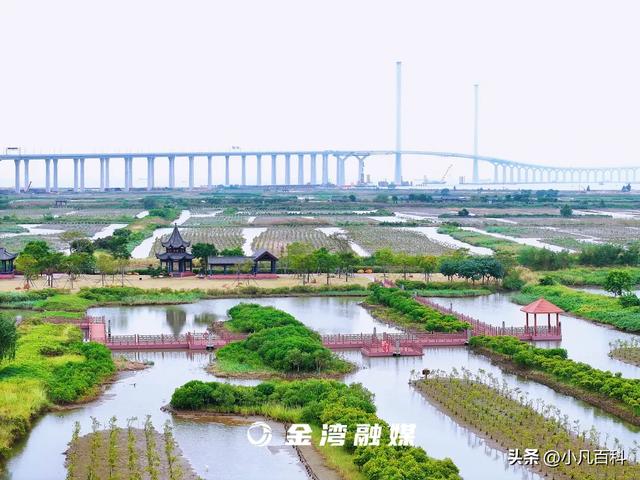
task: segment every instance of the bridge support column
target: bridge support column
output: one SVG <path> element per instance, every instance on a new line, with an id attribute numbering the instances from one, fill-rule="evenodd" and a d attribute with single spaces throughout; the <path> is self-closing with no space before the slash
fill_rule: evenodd
<path id="1" fill-rule="evenodd" d="M 124 157 L 124 188 L 127 193 L 130 189 L 129 172 L 129 157 Z"/>
<path id="2" fill-rule="evenodd" d="M 78 157 L 73 159 L 74 165 L 74 192 L 78 192 L 79 191 L 78 170 L 78 165 L 79 161 Z"/>
<path id="3" fill-rule="evenodd" d="M 154 168 L 155 158 L 153 157 L 148 157 L 147 160 L 147 191 L 150 191 L 154 189 Z"/>
<path id="4" fill-rule="evenodd" d="M 261 187 L 262 183 L 262 155 L 257 153 L 256 158 L 256 185 Z"/>
<path id="5" fill-rule="evenodd" d="M 24 191 L 27 192 L 29 188 L 30 179 L 29 168 L 29 161 L 28 159 L 24 159 L 23 163 L 24 167 L 24 173 L 23 171 L 24 177 Z"/>
<path id="6" fill-rule="evenodd" d="M 193 190 L 194 186 L 194 156 L 190 156 L 188 157 L 189 167 L 189 190 Z"/>
<path id="7" fill-rule="evenodd" d="M 53 190 L 54 192 L 58 192 L 58 159 L 54 157 L 53 162 Z"/>
<path id="8" fill-rule="evenodd" d="M 310 156 L 310 181 L 311 185 L 317 185 L 317 176 L 316 178 L 317 170 L 316 160 L 317 154 L 313 152 Z"/>
<path id="9" fill-rule="evenodd" d="M 509 183 L 514 183 L 514 168 L 515 167 L 511 166 L 509 168 Z"/>
<path id="10" fill-rule="evenodd" d="M 277 170 L 276 172 L 277 164 L 277 155 L 273 154 L 271 156 L 271 185 L 276 185 L 277 183 Z"/>
<path id="11" fill-rule="evenodd" d="M 520 183 L 521 181 L 521 170 L 523 170 L 519 167 L 515 167 L 517 168 L 517 182 Z"/>
<path id="12" fill-rule="evenodd" d="M 52 159 L 49 158 L 45 159 L 45 190 L 48 194 L 51 190 L 50 185 L 51 176 L 51 160 Z"/>
<path id="13" fill-rule="evenodd" d="M 302 154 L 298 154 L 298 185 L 303 185 L 304 183 L 304 155 Z"/>
<path id="14" fill-rule="evenodd" d="M 174 190 L 175 186 L 175 156 L 169 156 L 168 158 L 169 180 L 169 188 Z"/>
<path id="15" fill-rule="evenodd" d="M 84 192 L 85 190 L 85 160 L 84 158 L 80 158 L 79 167 L 80 165 L 80 192 Z"/>
<path id="16" fill-rule="evenodd" d="M 498 164 L 493 164 L 494 168 L 494 172 L 493 183 L 495 184 L 499 183 L 499 179 Z"/>
<path id="17" fill-rule="evenodd" d="M 528 183 L 529 179 L 529 169 L 527 168 L 525 168 L 525 183 Z"/>
<path id="18" fill-rule="evenodd" d="M 229 155 L 225 155 L 225 185 L 228 186 L 230 181 L 230 159 Z"/>
<path id="19" fill-rule="evenodd" d="M 207 187 L 208 189 L 212 189 L 213 174 L 212 171 L 212 156 L 208 155 L 210 156 L 207 156 Z"/>
<path id="20" fill-rule="evenodd" d="M 502 183 L 505 184 L 507 183 L 507 167 L 504 163 L 502 166 Z"/>
<path id="21" fill-rule="evenodd" d="M 241 159 L 241 185 L 245 186 L 246 184 L 246 156 L 242 154 Z"/>
<path id="22" fill-rule="evenodd" d="M 322 184 L 324 185 L 328 185 L 329 183 L 329 179 L 328 154 L 323 152 L 322 157 Z"/>
<path id="23" fill-rule="evenodd" d="M 291 184 L 290 173 L 290 154 L 285 154 L 285 185 L 289 185 Z"/>
<path id="24" fill-rule="evenodd" d="M 20 193 L 20 160 L 18 159 L 14 159 L 15 173 L 15 191 L 16 193 Z"/>
<path id="25" fill-rule="evenodd" d="M 364 173 L 364 160 L 365 159 L 362 158 L 358 159 L 358 182 L 362 184 L 366 183 L 365 182 Z"/>
<path id="26" fill-rule="evenodd" d="M 109 189 L 110 187 L 110 160 L 109 156 L 104 158 L 105 163 L 104 170 L 104 187 L 105 191 Z"/>
<path id="27" fill-rule="evenodd" d="M 105 175 L 104 177 L 105 169 L 105 158 L 101 158 L 99 159 L 100 165 L 100 191 L 103 192 L 105 191 Z"/>

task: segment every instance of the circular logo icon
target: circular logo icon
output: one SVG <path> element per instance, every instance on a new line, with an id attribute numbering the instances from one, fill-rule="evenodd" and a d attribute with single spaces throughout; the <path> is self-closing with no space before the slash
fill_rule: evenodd
<path id="1" fill-rule="evenodd" d="M 247 438 L 249 442 L 253 445 L 261 447 L 267 446 L 271 442 L 272 436 L 272 428 L 268 424 L 264 422 L 259 421 L 251 424 L 247 431 Z"/>

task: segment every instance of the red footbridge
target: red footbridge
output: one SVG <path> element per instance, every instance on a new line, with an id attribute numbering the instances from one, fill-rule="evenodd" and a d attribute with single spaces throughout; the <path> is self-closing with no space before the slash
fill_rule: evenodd
<path id="1" fill-rule="evenodd" d="M 471 336 L 482 335 L 495 336 L 508 335 L 527 341 L 547 341 L 562 340 L 561 325 L 542 325 L 518 327 L 494 326 L 448 308 L 418 295 L 417 301 L 442 313 L 451 315 L 470 324 L 471 328 L 465 331 L 451 333 L 406 331 L 402 333 L 370 333 L 344 334 L 330 334 L 321 336 L 323 345 L 332 350 L 359 350 L 366 356 L 375 357 L 398 356 L 422 356 L 424 347 L 453 346 L 462 346 L 468 343 Z M 206 332 L 190 332 L 178 335 L 165 334 L 153 335 L 110 335 L 107 331 L 104 317 L 87 317 L 76 323 L 85 331 L 85 339 L 101 343 L 115 351 L 164 350 L 214 350 L 234 341 L 245 339 L 247 335 L 223 331 L 214 333 Z"/>

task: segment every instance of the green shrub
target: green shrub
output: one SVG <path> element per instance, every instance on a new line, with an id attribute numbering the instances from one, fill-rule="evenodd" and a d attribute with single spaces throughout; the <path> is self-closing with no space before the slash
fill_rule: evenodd
<path id="1" fill-rule="evenodd" d="M 484 348 L 509 357 L 520 366 L 542 371 L 560 382 L 573 385 L 585 391 L 592 392 L 617 400 L 637 415 L 640 415 L 640 379 L 627 379 L 611 372 L 596 369 L 587 364 L 568 359 L 566 350 L 559 348 L 548 349 L 535 347 L 514 337 L 498 337 L 476 336 L 470 339 L 470 346 Z"/>
<path id="2" fill-rule="evenodd" d="M 386 288 L 376 284 L 372 284 L 369 288 L 370 294 L 367 300 L 370 303 L 382 305 L 387 307 L 405 316 L 410 322 L 420 324 L 427 331 L 452 332 L 463 331 L 470 327 L 468 323 L 458 320 L 455 316 L 441 313 L 420 303 L 413 298 L 410 293 L 396 288 Z"/>

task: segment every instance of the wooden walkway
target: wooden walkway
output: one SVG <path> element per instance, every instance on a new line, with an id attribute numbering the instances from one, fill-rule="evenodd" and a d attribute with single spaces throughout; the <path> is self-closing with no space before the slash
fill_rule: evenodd
<path id="1" fill-rule="evenodd" d="M 531 327 L 515 327 L 497 326 L 491 325 L 436 303 L 431 300 L 424 297 L 416 296 L 415 299 L 419 302 L 442 313 L 452 315 L 462 321 L 469 323 L 472 327 L 471 334 L 475 336 L 479 335 L 496 336 L 513 336 L 521 340 L 528 341 L 539 341 L 562 340 L 561 323 L 557 326 L 549 325 L 538 325 L 537 328 Z"/>
<path id="2" fill-rule="evenodd" d="M 424 347 L 453 346 L 462 346 L 468 343 L 471 336 L 478 335 L 496 336 L 501 335 L 513 336 L 526 341 L 539 341 L 562 340 L 561 325 L 556 326 L 516 327 L 494 326 L 436 303 L 425 297 L 415 296 L 417 301 L 442 313 L 451 315 L 470 324 L 472 329 L 462 332 L 450 333 L 426 332 L 337 334 L 321 335 L 323 346 L 333 350 L 360 350 L 363 355 L 372 357 L 389 356 L 422 356 Z M 86 317 L 77 321 L 65 319 L 53 319 L 53 323 L 74 323 L 85 331 L 85 339 L 101 343 L 113 350 L 214 350 L 235 341 L 245 339 L 249 335 L 229 332 L 224 330 L 215 333 L 205 332 L 190 332 L 178 335 L 110 335 L 106 328 L 104 317 Z"/>

